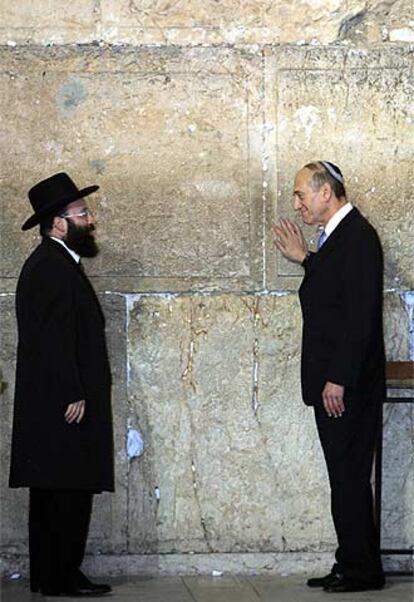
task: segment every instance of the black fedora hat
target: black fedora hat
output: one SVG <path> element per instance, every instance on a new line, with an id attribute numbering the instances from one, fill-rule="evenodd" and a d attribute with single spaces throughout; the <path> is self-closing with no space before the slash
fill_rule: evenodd
<path id="1" fill-rule="evenodd" d="M 94 185 L 79 190 L 75 184 L 69 176 L 65 172 L 60 172 L 38 183 L 29 190 L 28 196 L 35 213 L 23 223 L 22 230 L 27 230 L 40 223 L 43 218 L 57 214 L 59 210 L 63 208 L 70 203 L 78 199 L 86 196 L 98 190 L 100 186 Z"/>

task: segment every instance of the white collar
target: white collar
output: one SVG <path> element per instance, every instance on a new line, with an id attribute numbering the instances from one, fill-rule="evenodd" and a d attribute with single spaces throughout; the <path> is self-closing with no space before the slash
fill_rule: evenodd
<path id="1" fill-rule="evenodd" d="M 73 258 L 76 262 L 77 263 L 81 262 L 80 261 L 80 255 L 79 255 L 74 251 L 67 246 L 63 240 L 52 236 L 50 236 L 51 239 L 57 242 L 62 245 Z"/>
<path id="2" fill-rule="evenodd" d="M 349 202 L 348 202 L 342 207 L 333 215 L 325 226 L 324 229 L 327 237 L 329 237 L 338 225 L 353 208 L 353 205 Z"/>

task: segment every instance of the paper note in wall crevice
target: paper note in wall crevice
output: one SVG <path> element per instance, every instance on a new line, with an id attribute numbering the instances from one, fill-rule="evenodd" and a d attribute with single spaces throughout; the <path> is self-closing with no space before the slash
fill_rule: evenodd
<path id="1" fill-rule="evenodd" d="M 142 455 L 144 451 L 145 447 L 143 438 L 140 432 L 136 429 L 128 428 L 127 445 L 127 451 L 128 459 L 131 460 Z"/>

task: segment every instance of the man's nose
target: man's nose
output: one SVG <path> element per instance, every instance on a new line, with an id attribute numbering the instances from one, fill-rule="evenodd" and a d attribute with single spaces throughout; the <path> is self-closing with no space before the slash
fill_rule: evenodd
<path id="1" fill-rule="evenodd" d="M 294 195 L 293 202 L 293 207 L 295 211 L 298 211 L 300 209 L 301 205 L 300 200 L 295 196 Z"/>

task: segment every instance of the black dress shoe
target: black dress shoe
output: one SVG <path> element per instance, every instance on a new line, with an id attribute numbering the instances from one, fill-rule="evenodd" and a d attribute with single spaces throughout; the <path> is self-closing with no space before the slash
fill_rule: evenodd
<path id="1" fill-rule="evenodd" d="M 76 588 L 66 591 L 61 592 L 61 595 L 69 596 L 74 597 L 95 597 L 102 596 L 111 592 L 111 587 L 106 584 L 91 584 L 87 586 L 77 586 Z"/>
<path id="2" fill-rule="evenodd" d="M 80 597 L 97 597 L 102 596 L 111 592 L 111 587 L 106 584 L 95 584 L 91 583 L 88 585 L 77 586 L 73 588 L 67 588 L 60 590 L 55 590 L 41 589 L 40 591 L 43 595 L 52 597 L 57 596 Z"/>
<path id="3" fill-rule="evenodd" d="M 108 593 L 112 591 L 110 584 L 94 583 L 87 578 L 83 576 L 83 578 L 77 585 L 76 589 L 81 590 L 85 590 L 98 591 L 104 593 Z"/>
<path id="4" fill-rule="evenodd" d="M 379 578 L 373 581 L 364 583 L 359 583 L 349 580 L 345 576 L 341 575 L 337 575 L 327 583 L 324 587 L 324 591 L 330 593 L 339 593 L 356 592 L 374 590 L 379 590 L 383 588 L 385 584 L 385 580 L 383 578 Z"/>
<path id="5" fill-rule="evenodd" d="M 312 578 L 308 579 L 307 584 L 308 587 L 315 588 L 323 588 L 326 586 L 333 580 L 337 577 L 341 575 L 340 574 L 335 572 L 331 572 L 331 573 L 323 577 L 317 578 Z"/>
<path id="6" fill-rule="evenodd" d="M 112 590 L 111 586 L 107 584 L 96 584 L 90 581 L 90 579 L 79 569 L 77 572 L 76 581 L 76 585 L 81 588 L 88 588 L 92 589 L 97 588 L 99 589 L 104 588 L 109 592 Z"/>

